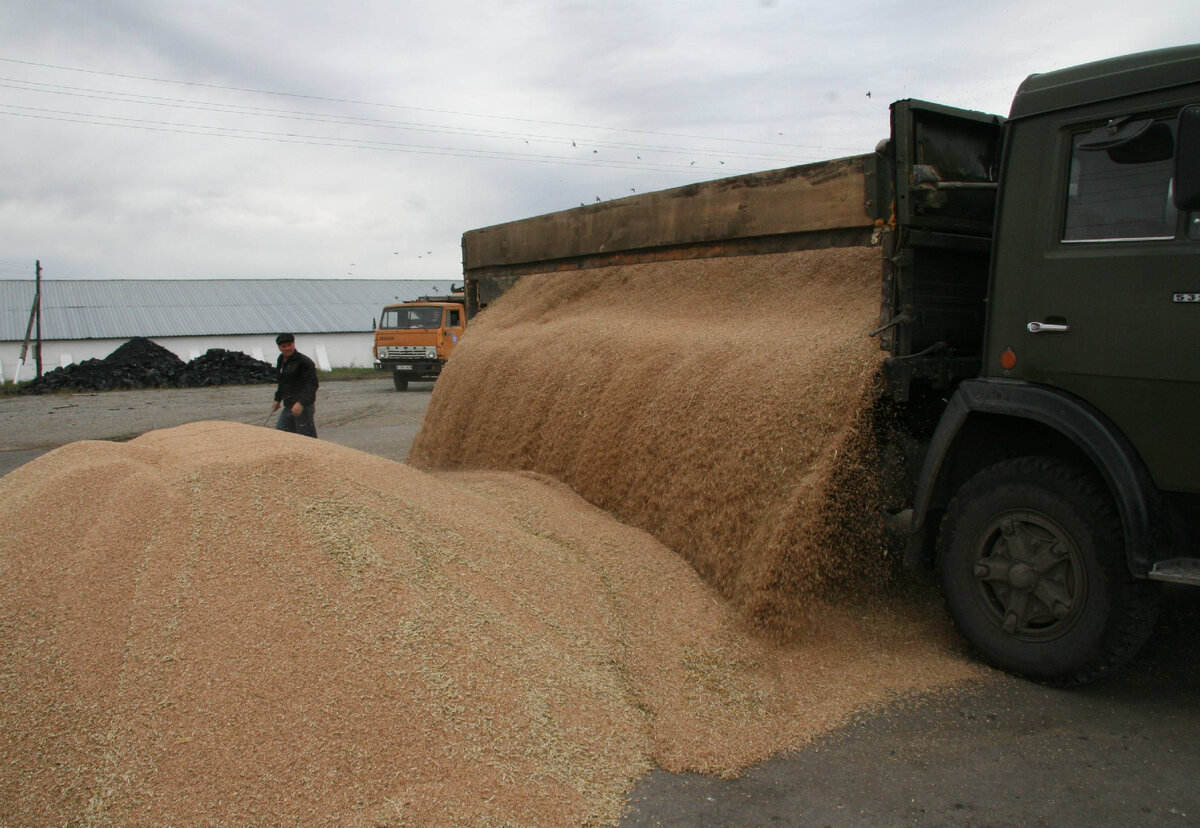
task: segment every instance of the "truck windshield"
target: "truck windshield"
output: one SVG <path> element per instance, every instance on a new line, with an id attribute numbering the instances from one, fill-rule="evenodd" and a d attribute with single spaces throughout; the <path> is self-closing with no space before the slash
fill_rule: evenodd
<path id="1" fill-rule="evenodd" d="M 440 327 L 442 312 L 442 308 L 425 306 L 385 308 L 381 320 L 380 327 L 387 329 L 436 329 Z"/>

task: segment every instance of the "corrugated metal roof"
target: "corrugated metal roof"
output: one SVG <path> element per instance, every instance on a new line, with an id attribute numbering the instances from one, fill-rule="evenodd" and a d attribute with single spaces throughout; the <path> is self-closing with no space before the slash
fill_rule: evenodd
<path id="1" fill-rule="evenodd" d="M 370 331 L 384 304 L 429 295 L 446 294 L 462 280 L 357 280 L 328 279 L 192 280 L 42 280 L 41 291 L 42 340 L 256 334 L 289 331 L 298 334 Z M 23 341 L 36 288 L 33 280 L 0 280 L 0 341 Z"/>

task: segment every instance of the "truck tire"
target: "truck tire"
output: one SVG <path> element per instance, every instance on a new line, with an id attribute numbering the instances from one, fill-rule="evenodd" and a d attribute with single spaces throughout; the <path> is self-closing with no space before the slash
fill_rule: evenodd
<path id="1" fill-rule="evenodd" d="M 394 371 L 393 376 L 395 390 L 401 392 L 406 391 L 408 387 L 408 378 L 400 375 L 399 373 Z"/>
<path id="2" fill-rule="evenodd" d="M 1005 670 L 1053 685 L 1078 685 L 1102 677 L 1132 657 L 1150 633 L 1158 612 L 1158 585 L 1133 577 L 1126 565 L 1122 527 L 1110 494 L 1094 479 L 1070 463 L 1052 457 L 1027 457 L 1000 462 L 972 476 L 949 505 L 939 536 L 938 570 L 949 612 L 962 635 L 990 663 Z"/>

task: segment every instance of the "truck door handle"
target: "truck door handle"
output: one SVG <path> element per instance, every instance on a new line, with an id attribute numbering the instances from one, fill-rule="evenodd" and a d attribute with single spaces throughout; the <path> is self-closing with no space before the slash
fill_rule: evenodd
<path id="1" fill-rule="evenodd" d="M 1066 324 L 1038 322 L 1039 321 L 1031 321 L 1026 326 L 1028 331 L 1035 334 L 1040 333 L 1064 333 L 1069 332 L 1070 326 Z"/>

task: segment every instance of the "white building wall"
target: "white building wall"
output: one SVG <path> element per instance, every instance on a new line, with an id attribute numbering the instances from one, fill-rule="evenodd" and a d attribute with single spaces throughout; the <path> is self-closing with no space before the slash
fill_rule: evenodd
<path id="1" fill-rule="evenodd" d="M 368 368 L 373 366 L 372 348 L 374 339 L 373 331 L 335 334 L 296 334 L 297 350 L 313 359 L 321 370 L 350 367 Z M 152 341 L 173 352 L 183 361 L 187 362 L 213 348 L 242 352 L 273 365 L 278 355 L 274 334 L 188 337 L 151 337 Z M 79 363 L 92 358 L 103 359 L 126 342 L 127 339 L 50 340 L 42 342 L 42 364 L 44 373 L 70 363 Z M 0 382 L 9 383 L 16 381 L 22 342 L 0 342 Z M 19 380 L 31 380 L 36 374 L 34 346 L 31 342 Z"/>

